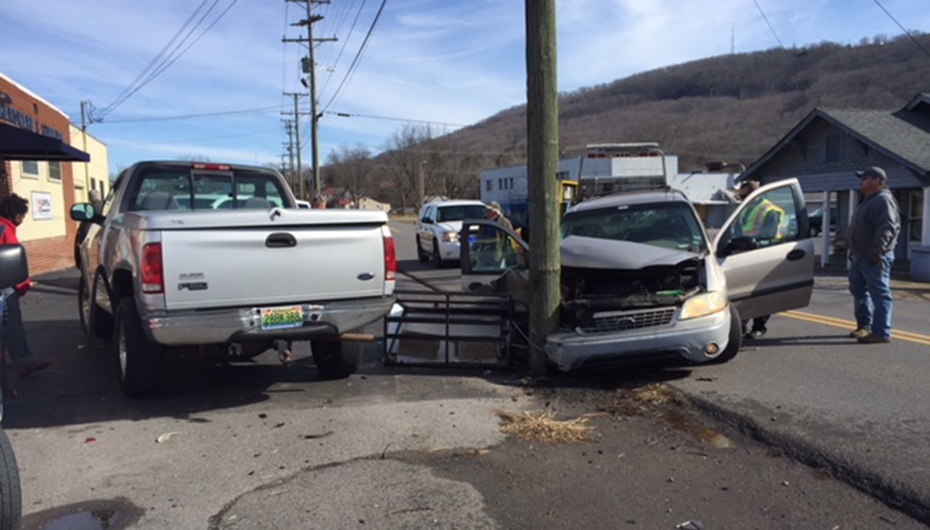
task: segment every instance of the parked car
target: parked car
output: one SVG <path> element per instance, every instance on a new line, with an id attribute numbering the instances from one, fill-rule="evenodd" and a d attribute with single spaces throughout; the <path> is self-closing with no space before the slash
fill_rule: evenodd
<path id="1" fill-rule="evenodd" d="M 292 341 L 309 340 L 318 371 L 326 378 L 347 377 L 359 366 L 359 343 L 342 341 L 345 335 L 383 317 L 393 305 L 396 267 L 395 247 L 384 211 L 301 211 L 280 173 L 262 167 L 176 162 L 140 162 L 125 170 L 114 184 L 100 212 L 91 203 L 76 204 L 71 211 L 72 219 L 94 223 L 81 245 L 79 303 L 82 327 L 91 344 L 112 345 L 123 391 L 134 397 L 156 392 L 164 375 L 166 355 L 182 350 L 226 360 L 246 360 L 274 347 L 285 360 Z"/>
<path id="2" fill-rule="evenodd" d="M 487 208 L 482 202 L 474 200 L 458 200 L 429 203 L 424 206 L 420 212 L 416 232 L 416 241 L 418 258 L 422 262 L 431 261 L 438 267 L 447 261 L 457 261 L 460 256 L 459 233 L 462 227 L 462 221 L 468 219 L 484 219 L 487 215 Z"/>
<path id="3" fill-rule="evenodd" d="M 666 190 L 622 193 L 584 202 L 568 210 L 561 223 L 561 299 L 559 329 L 548 337 L 544 347 L 550 361 L 563 371 L 597 365 L 671 357 L 697 363 L 728 361 L 736 356 L 741 345 L 743 320 L 806 306 L 812 297 L 814 254 L 800 184 L 794 179 L 764 186 L 746 198 L 710 242 L 693 206 L 681 191 Z M 528 314 L 528 288 L 529 246 L 513 232 L 491 221 L 467 221 L 462 232 L 462 276 L 465 290 L 507 293 L 513 297 L 516 314 Z M 766 199 L 785 211 L 773 234 L 747 235 L 745 213 Z"/>
<path id="4" fill-rule="evenodd" d="M 823 208 L 821 207 L 810 213 L 808 217 L 809 219 L 810 233 L 811 237 L 817 236 L 821 232 L 823 224 Z M 835 230 L 837 218 L 837 207 L 831 207 L 830 212 L 830 219 L 829 221 L 831 230 Z"/>

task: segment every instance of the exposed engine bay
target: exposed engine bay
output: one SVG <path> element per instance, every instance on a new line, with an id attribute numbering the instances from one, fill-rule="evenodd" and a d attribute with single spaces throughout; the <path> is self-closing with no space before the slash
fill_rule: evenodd
<path id="1" fill-rule="evenodd" d="M 670 321 L 675 310 L 687 299 L 703 291 L 706 281 L 703 258 L 687 259 L 676 265 L 660 265 L 635 270 L 597 269 L 573 267 L 562 267 L 562 301 L 560 311 L 560 324 L 571 329 L 590 331 L 615 331 L 625 329 L 661 325 L 665 320 Z"/>

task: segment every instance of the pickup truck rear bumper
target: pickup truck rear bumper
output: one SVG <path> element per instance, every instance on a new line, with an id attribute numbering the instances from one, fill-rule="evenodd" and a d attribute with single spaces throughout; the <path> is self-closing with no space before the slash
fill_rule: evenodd
<path id="1" fill-rule="evenodd" d="M 166 346 L 185 346 L 242 342 L 257 342 L 281 339 L 292 340 L 305 340 L 316 337 L 340 335 L 364 326 L 381 318 L 389 312 L 394 303 L 394 296 L 354 300 L 299 304 L 303 309 L 303 326 L 295 328 L 263 330 L 261 326 L 260 309 L 250 307 L 212 310 L 164 312 L 143 317 L 143 328 L 150 340 Z"/>

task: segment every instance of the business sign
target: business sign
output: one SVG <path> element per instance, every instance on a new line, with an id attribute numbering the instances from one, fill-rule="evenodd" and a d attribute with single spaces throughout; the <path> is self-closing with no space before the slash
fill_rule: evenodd
<path id="1" fill-rule="evenodd" d="M 31 208 L 34 221 L 35 220 L 53 220 L 52 193 L 34 191 L 31 194 L 32 203 Z"/>

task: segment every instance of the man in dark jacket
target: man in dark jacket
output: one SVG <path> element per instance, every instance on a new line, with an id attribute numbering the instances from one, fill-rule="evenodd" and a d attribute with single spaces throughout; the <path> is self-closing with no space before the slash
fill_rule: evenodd
<path id="1" fill-rule="evenodd" d="M 847 232 L 846 241 L 850 256 L 849 289 L 853 296 L 857 329 L 849 335 L 862 343 L 870 344 L 890 342 L 893 301 L 890 286 L 890 273 L 894 258 L 894 251 L 900 230 L 899 207 L 891 192 L 885 188 L 888 179 L 884 169 L 874 166 L 856 173 L 860 178 L 860 190 L 864 196 L 855 210 Z"/>

